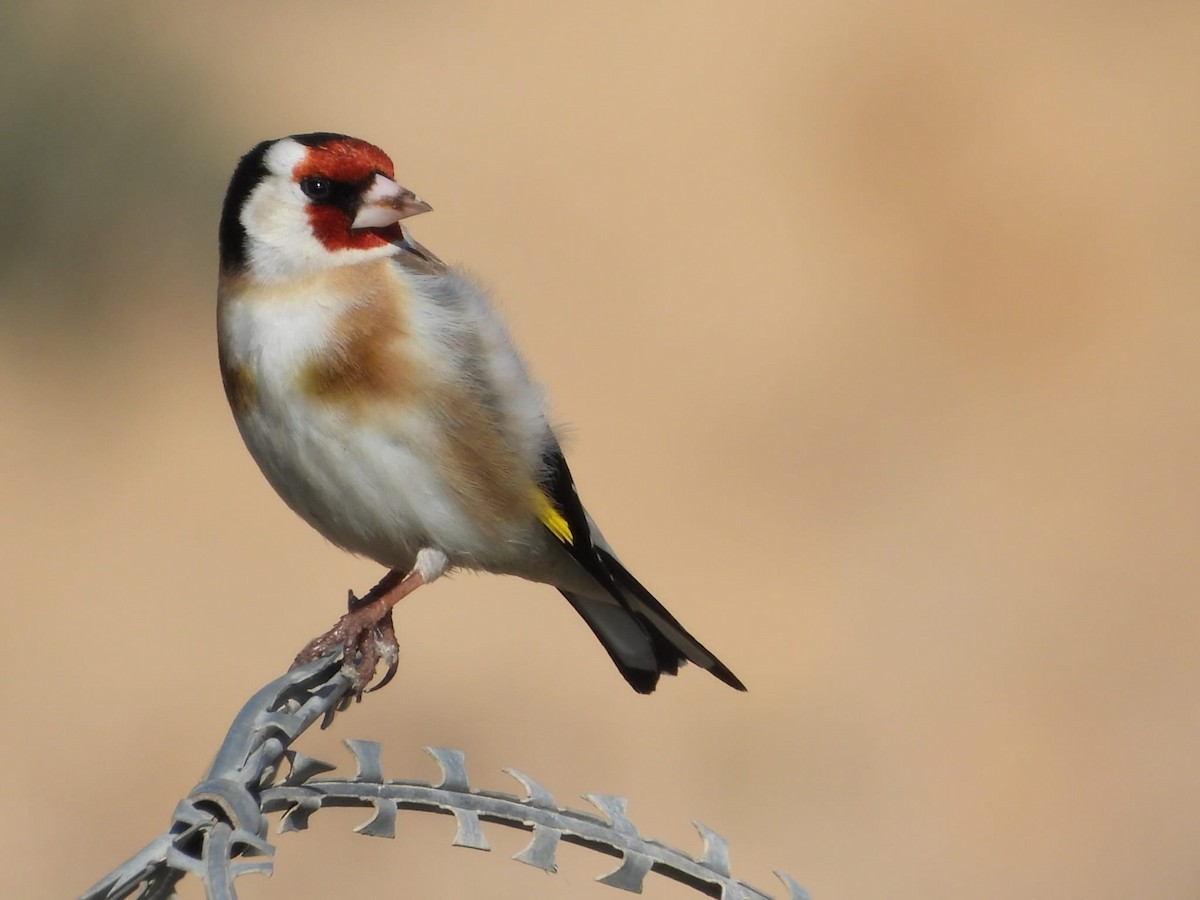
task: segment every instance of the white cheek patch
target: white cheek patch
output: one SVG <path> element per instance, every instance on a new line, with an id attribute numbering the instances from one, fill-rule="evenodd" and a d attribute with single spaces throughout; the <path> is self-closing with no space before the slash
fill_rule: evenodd
<path id="1" fill-rule="evenodd" d="M 246 231 L 250 269 L 263 281 L 275 281 L 330 265 L 328 252 L 312 234 L 307 211 L 307 202 L 288 178 L 269 176 L 252 191 L 241 212 L 240 221 Z"/>

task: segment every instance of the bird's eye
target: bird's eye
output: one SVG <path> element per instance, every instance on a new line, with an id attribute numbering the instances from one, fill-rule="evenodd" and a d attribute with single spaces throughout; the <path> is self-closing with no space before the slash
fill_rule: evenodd
<path id="1" fill-rule="evenodd" d="M 300 188 L 305 195 L 312 200 L 317 201 L 327 200 L 330 196 L 332 191 L 332 183 L 330 179 L 317 176 L 304 177 L 300 182 Z"/>

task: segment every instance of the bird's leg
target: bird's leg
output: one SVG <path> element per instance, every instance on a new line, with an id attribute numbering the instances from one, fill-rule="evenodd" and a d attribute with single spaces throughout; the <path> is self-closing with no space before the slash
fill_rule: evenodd
<path id="1" fill-rule="evenodd" d="M 392 609 L 399 601 L 422 585 L 430 583 L 442 575 L 448 567 L 448 559 L 442 551 L 432 548 L 422 548 L 418 553 L 412 570 L 405 574 L 398 570 L 390 570 L 379 583 L 361 599 L 350 594 L 349 610 L 329 631 L 309 642 L 294 659 L 293 668 L 324 656 L 339 646 L 343 647 L 345 664 L 354 666 L 356 674 L 355 687 L 360 695 L 373 676 L 380 659 L 384 659 L 388 667 L 384 677 L 372 690 L 382 687 L 392 679 L 397 668 L 399 650 L 392 619 Z"/>

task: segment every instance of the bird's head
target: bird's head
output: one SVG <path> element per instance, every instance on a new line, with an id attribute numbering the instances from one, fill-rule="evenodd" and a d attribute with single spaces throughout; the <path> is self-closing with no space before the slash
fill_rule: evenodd
<path id="1" fill-rule="evenodd" d="M 429 205 L 395 182 L 393 165 L 386 153 L 365 141 L 339 134 L 313 132 L 263 142 L 246 154 L 235 169 L 225 198 L 220 227 L 220 251 L 222 271 L 247 275 L 261 282 L 276 281 L 393 254 L 404 238 L 400 220 L 432 209 Z"/>

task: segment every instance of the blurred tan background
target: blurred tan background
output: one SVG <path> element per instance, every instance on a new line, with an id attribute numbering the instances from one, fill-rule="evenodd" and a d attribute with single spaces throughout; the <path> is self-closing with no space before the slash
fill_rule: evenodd
<path id="1" fill-rule="evenodd" d="M 744 696 L 691 669 L 647 699 L 629 691 L 580 621 L 550 588 L 463 575 L 406 601 L 398 618 L 404 657 L 396 683 L 300 746 L 343 763 L 342 737 L 381 740 L 391 777 L 434 777 L 422 744 L 462 747 L 478 785 L 512 791 L 502 765 L 530 772 L 571 806 L 587 791 L 625 794 L 642 833 L 697 852 L 692 817 L 728 836 L 736 874 L 775 894 L 774 867 L 792 872 L 817 898 L 1196 897 L 1200 891 L 1200 604 L 1199 355 L 1200 5 L 1179 4 L 689 3 L 208 3 L 202 19 L 190 5 L 7 1 L 0 10 L 0 521 L 6 709 L 0 729 L 0 855 L 11 897 L 76 895 L 162 829 L 177 800 L 202 773 L 239 704 L 340 613 L 346 588 L 367 589 L 381 571 L 322 542 L 273 495 L 239 442 L 215 372 L 215 229 L 225 182 L 238 156 L 261 139 L 315 128 L 351 132 L 389 150 L 402 181 L 437 207 L 412 225 L 421 242 L 474 270 L 495 292 L 536 374 L 549 385 L 583 495 L 634 571 L 749 684 Z M 492 826 L 493 855 L 451 849 L 448 820 L 409 814 L 395 844 L 351 835 L 360 814 L 323 812 L 307 834 L 279 838 L 276 877 L 242 879 L 242 896 L 617 897 L 592 881 L 611 861 L 567 847 L 555 878 L 506 860 L 524 840 Z M 696 896 L 652 875 L 649 897 Z"/>

